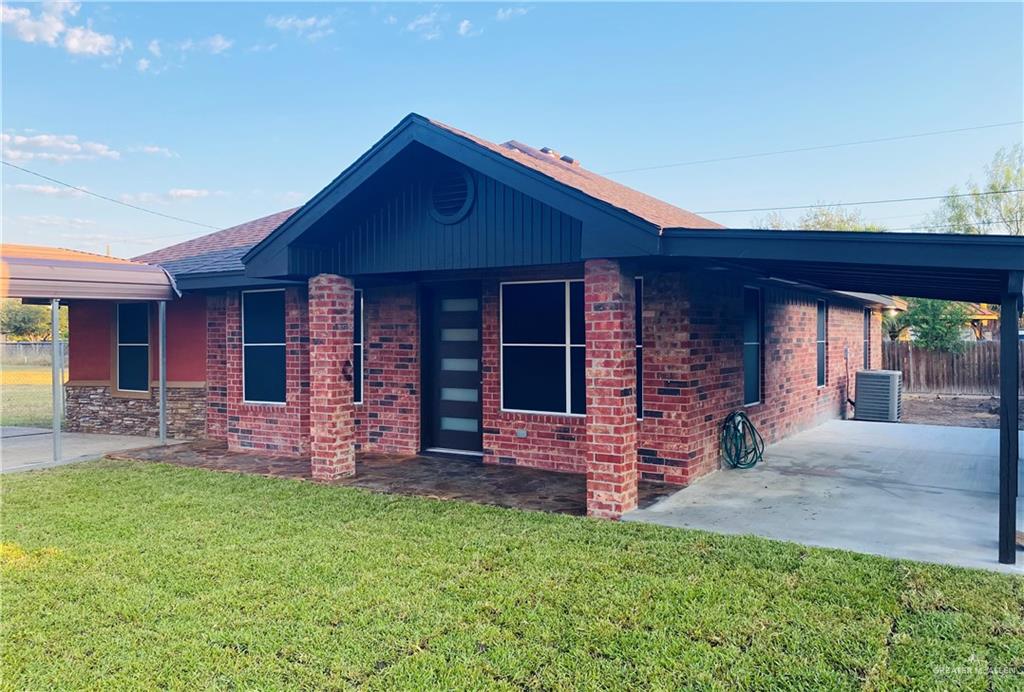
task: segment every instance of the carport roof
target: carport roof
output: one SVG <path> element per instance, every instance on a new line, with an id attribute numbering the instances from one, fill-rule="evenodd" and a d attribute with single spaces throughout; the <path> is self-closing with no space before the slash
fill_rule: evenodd
<path id="1" fill-rule="evenodd" d="M 1020 294 L 1024 263 L 1024 237 L 913 233 L 885 233 L 818 231 L 782 231 L 751 229 L 725 229 L 710 231 L 683 229 L 665 229 L 662 234 L 661 254 L 665 257 L 688 258 L 749 270 L 768 277 L 838 291 L 881 293 L 900 296 L 997 303 L 1007 294 Z"/>
<path id="2" fill-rule="evenodd" d="M 170 276 L 161 268 L 127 260 L 68 249 L 26 245 L 4 244 L 0 246 L 0 296 L 28 299 L 53 299 L 146 300 L 168 300 L 176 297 L 178 292 Z"/>

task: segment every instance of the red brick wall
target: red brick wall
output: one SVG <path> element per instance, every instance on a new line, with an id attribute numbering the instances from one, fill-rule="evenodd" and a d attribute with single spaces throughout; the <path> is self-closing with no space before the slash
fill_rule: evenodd
<path id="1" fill-rule="evenodd" d="M 632 273 L 624 273 L 619 263 L 611 260 L 590 260 L 585 263 L 586 392 L 587 512 L 590 516 L 617 519 L 637 505 L 637 418 L 635 389 L 637 378 L 635 351 L 634 278 Z"/>
<path id="2" fill-rule="evenodd" d="M 582 473 L 586 471 L 586 420 L 583 416 L 555 415 L 501 412 L 500 381 L 499 279 L 484 281 L 482 311 L 482 385 L 484 463 L 491 463 L 527 466 L 549 470 Z M 519 437 L 516 431 L 525 431 L 526 437 Z M 557 278 L 572 278 L 560 274 Z"/>
<path id="3" fill-rule="evenodd" d="M 355 407 L 357 445 L 362 450 L 389 453 L 417 453 L 420 448 L 420 331 L 417 287 L 413 284 L 399 286 L 366 288 L 363 292 L 364 326 L 364 373 L 363 403 Z"/>
<path id="4" fill-rule="evenodd" d="M 721 422 L 729 412 L 742 407 L 742 282 L 725 273 L 653 273 L 644 277 L 644 419 L 640 425 L 639 453 L 641 477 L 684 484 L 720 467 L 719 435 Z M 764 368 L 761 403 L 745 409 L 768 443 L 846 412 L 846 398 L 854 396 L 847 383 L 845 350 L 848 346 L 850 380 L 863 363 L 863 307 L 829 297 L 827 385 L 819 389 L 816 384 L 816 296 L 783 288 L 764 286 Z M 879 319 L 872 322 L 872 359 L 881 362 Z"/>
<path id="5" fill-rule="evenodd" d="M 351 279 L 334 275 L 322 274 L 310 278 L 308 285 L 309 365 L 310 383 L 309 403 L 310 411 L 310 443 L 312 476 L 315 480 L 328 481 L 355 474 L 355 437 L 352 366 L 355 307 L 355 293 Z"/>
<path id="6" fill-rule="evenodd" d="M 306 287 L 288 287 L 286 291 L 285 307 L 286 371 L 286 403 L 282 405 L 248 404 L 242 401 L 242 348 L 240 292 L 232 291 L 227 294 L 225 309 L 227 426 L 226 433 L 229 449 L 238 450 L 252 449 L 289 456 L 306 456 L 309 452 L 309 348 Z"/>
<path id="7" fill-rule="evenodd" d="M 207 322 L 206 339 L 207 401 L 206 436 L 211 439 L 227 440 L 228 395 L 227 380 L 227 366 L 228 358 L 226 328 L 226 295 L 222 293 L 207 295 Z"/>

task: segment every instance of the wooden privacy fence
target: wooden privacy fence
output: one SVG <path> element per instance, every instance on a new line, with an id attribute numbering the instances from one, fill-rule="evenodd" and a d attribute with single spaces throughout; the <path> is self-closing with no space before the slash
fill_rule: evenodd
<path id="1" fill-rule="evenodd" d="M 999 343 L 994 341 L 969 343 L 963 353 L 957 354 L 930 351 L 913 347 L 912 342 L 883 342 L 883 368 L 902 371 L 904 390 L 908 392 L 995 395 L 999 394 Z M 1024 354 L 1019 347 L 1018 357 L 1024 367 Z"/>

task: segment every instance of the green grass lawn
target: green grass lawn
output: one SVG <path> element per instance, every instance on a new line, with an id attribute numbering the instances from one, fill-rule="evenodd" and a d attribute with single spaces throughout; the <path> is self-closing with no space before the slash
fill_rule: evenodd
<path id="1" fill-rule="evenodd" d="M 0 426 L 15 426 L 50 427 L 52 423 L 52 396 L 51 371 L 49 366 L 31 365 L 12 365 L 4 363 L 0 375 Z"/>
<path id="2" fill-rule="evenodd" d="M 763 540 L 367 493 L 360 490 L 140 463 L 104 461 L 2 477 L 2 686 L 9 689 L 154 687 L 187 688 L 589 688 L 598 689 L 706 687 L 832 689 L 952 688 L 1021 689 L 1024 681 L 1024 580 L 997 574 L 916 564 Z"/>

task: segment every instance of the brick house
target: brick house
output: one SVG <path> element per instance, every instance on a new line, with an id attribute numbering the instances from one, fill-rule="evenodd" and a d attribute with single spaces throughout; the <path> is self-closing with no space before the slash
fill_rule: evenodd
<path id="1" fill-rule="evenodd" d="M 635 506 L 638 477 L 684 485 L 720 467 L 720 424 L 731 411 L 744 408 L 768 442 L 845 413 L 856 369 L 881 367 L 881 295 L 832 291 L 773 275 L 770 265 L 745 263 L 740 255 L 705 259 L 673 255 L 686 233 L 719 234 L 723 226 L 589 172 L 572 158 L 512 141 L 500 145 L 411 114 L 305 205 L 135 258 L 167 269 L 183 296 L 167 305 L 168 426 L 172 435 L 224 439 L 230 448 L 310 458 L 315 477 L 327 479 L 355 473 L 355 452 L 428 453 L 587 475 L 589 514 L 614 518 Z M 153 434 L 157 425 L 155 308 L 147 304 L 76 301 L 70 307 L 70 379 L 65 388 L 70 430 Z"/>

